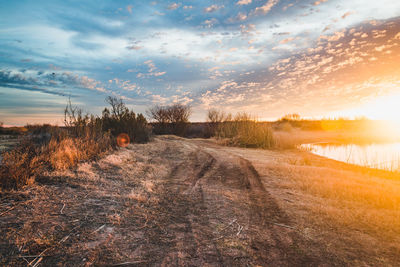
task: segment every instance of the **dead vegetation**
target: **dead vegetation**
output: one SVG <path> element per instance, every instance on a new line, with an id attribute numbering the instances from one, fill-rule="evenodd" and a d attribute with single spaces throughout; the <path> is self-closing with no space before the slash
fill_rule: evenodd
<path id="1" fill-rule="evenodd" d="M 222 111 L 219 111 L 215 109 L 208 110 L 207 121 L 206 135 L 213 136 L 220 140 L 221 144 L 236 146 L 269 149 L 275 147 L 276 143 L 274 139 L 272 130 L 270 126 L 264 123 L 260 123 L 248 113 L 238 113 L 234 116 L 231 114 L 226 114 Z"/>
<path id="2" fill-rule="evenodd" d="M 142 114 L 137 115 L 126 107 L 122 100 L 110 97 L 107 100 L 111 107 L 111 112 L 106 108 L 103 112 L 102 117 L 97 117 L 83 113 L 82 109 L 72 106 L 70 101 L 65 108 L 64 128 L 48 125 L 28 125 L 26 128 L 28 132 L 20 143 L 13 149 L 2 154 L 2 162 L 0 166 L 0 187 L 4 189 L 19 189 L 26 185 L 31 185 L 37 176 L 46 170 L 61 170 L 74 168 L 81 162 L 97 159 L 105 153 L 116 147 L 116 137 L 122 133 L 127 134 L 133 142 L 139 143 L 148 141 L 150 136 L 150 131 L 146 120 Z"/>

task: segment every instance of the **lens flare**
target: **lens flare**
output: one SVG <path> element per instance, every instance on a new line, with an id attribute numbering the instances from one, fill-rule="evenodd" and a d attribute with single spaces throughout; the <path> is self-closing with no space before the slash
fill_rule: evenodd
<path id="1" fill-rule="evenodd" d="M 117 136 L 117 142 L 118 146 L 122 147 L 126 147 L 130 144 L 130 140 L 129 136 L 125 133 L 122 133 Z"/>

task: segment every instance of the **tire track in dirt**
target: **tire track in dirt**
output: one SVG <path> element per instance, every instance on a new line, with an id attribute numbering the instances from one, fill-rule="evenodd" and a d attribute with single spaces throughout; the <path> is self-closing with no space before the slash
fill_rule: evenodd
<path id="1" fill-rule="evenodd" d="M 207 208 L 204 202 L 204 194 L 200 180 L 205 176 L 214 168 L 215 160 L 212 156 L 200 150 L 195 149 L 191 147 L 188 155 L 181 153 L 181 157 L 177 160 L 171 161 L 175 166 L 172 167 L 170 174 L 166 177 L 161 189 L 160 204 L 164 211 L 162 217 L 157 223 L 160 229 L 166 229 L 161 234 L 158 239 L 164 243 L 160 249 L 160 253 L 157 260 L 153 262 L 162 266 L 201 266 L 209 264 L 219 266 L 223 266 L 223 262 L 219 251 L 213 241 L 214 237 L 207 215 Z M 173 142 L 170 146 L 175 145 L 175 147 L 169 147 L 165 150 L 168 154 L 173 150 L 175 155 L 183 149 L 181 143 Z M 150 258 L 151 254 L 146 256 Z"/>
<path id="2" fill-rule="evenodd" d="M 294 237 L 296 233 L 294 229 L 291 229 L 289 217 L 281 210 L 276 202 L 263 186 L 260 176 L 251 163 L 247 160 L 238 156 L 240 161 L 241 170 L 249 182 L 250 186 L 248 192 L 249 206 L 249 226 L 252 254 L 254 260 L 259 263 L 268 263 L 269 266 L 299 265 L 307 265 L 311 264 L 315 261 L 305 253 L 297 250 L 296 241 Z"/>
<path id="3" fill-rule="evenodd" d="M 196 143 L 216 158 L 217 162 L 223 161 L 230 156 L 229 162 L 235 162 L 242 177 L 229 177 L 227 178 L 240 180 L 243 186 L 242 189 L 247 192 L 248 206 L 248 235 L 250 240 L 249 245 L 250 247 L 249 252 L 252 264 L 264 266 L 317 266 L 326 265 L 327 262 L 338 262 L 337 258 L 330 254 L 325 252 L 322 246 L 310 240 L 304 240 L 294 227 L 291 226 L 291 218 L 281 209 L 276 201 L 264 186 L 261 177 L 251 162 L 243 157 L 238 153 L 232 152 L 227 149 L 209 141 L 199 140 Z M 266 175 L 263 179 L 269 179 Z"/>

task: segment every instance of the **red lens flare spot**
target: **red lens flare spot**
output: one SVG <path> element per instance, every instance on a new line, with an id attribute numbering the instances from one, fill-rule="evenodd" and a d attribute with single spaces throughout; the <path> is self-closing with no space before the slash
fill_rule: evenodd
<path id="1" fill-rule="evenodd" d="M 123 147 L 127 147 L 130 143 L 130 139 L 128 135 L 124 133 L 122 133 L 117 136 L 117 142 L 118 146 Z"/>

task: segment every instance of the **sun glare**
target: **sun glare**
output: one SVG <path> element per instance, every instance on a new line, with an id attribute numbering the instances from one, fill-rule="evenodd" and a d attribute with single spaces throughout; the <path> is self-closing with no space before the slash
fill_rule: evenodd
<path id="1" fill-rule="evenodd" d="M 399 135 L 400 133 L 400 94 L 395 94 L 377 98 L 376 100 L 372 101 L 361 108 L 359 113 L 362 114 L 371 119 L 378 120 L 386 121 L 386 126 L 381 129 L 374 129 L 377 131 L 381 131 L 382 133 L 386 132 L 386 134 Z"/>
<path id="2" fill-rule="evenodd" d="M 372 119 L 384 120 L 388 120 L 400 124 L 400 94 L 395 94 L 397 95 L 392 95 L 379 98 L 373 101 L 365 106 L 365 115 Z"/>

